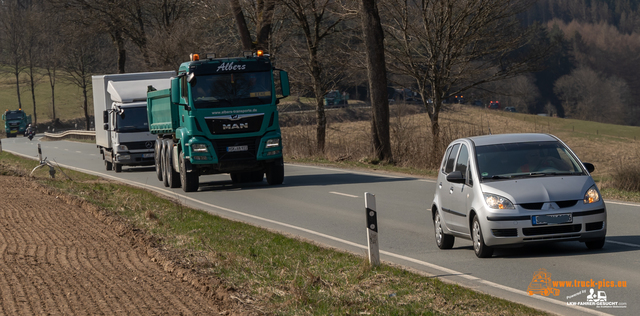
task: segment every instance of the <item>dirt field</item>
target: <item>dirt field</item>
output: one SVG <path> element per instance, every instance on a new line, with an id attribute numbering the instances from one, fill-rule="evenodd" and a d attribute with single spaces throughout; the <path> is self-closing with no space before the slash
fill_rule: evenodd
<path id="1" fill-rule="evenodd" d="M 182 271 L 153 248 L 152 242 L 136 231 L 100 212 L 97 208 L 66 197 L 55 195 L 33 182 L 21 177 L 0 176 L 0 315 L 260 315 L 241 304 L 234 297 L 233 289 L 228 289 L 212 280 L 204 281 L 189 277 L 188 271 Z"/>

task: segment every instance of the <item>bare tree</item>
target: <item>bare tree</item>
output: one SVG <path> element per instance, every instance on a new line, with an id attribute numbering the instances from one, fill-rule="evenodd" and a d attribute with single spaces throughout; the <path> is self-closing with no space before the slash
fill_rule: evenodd
<path id="1" fill-rule="evenodd" d="M 269 50 L 269 39 L 271 31 L 276 4 L 276 0 L 267 0 L 245 1 L 244 7 L 249 14 L 250 19 L 255 27 L 255 42 L 252 38 L 243 8 L 239 0 L 229 0 L 229 4 L 235 19 L 243 50 L 249 51 L 258 50 Z"/>
<path id="2" fill-rule="evenodd" d="M 442 146 L 440 136 L 439 115 L 445 99 L 469 89 L 491 81 L 501 80 L 534 70 L 533 66 L 543 58 L 546 52 L 543 45 L 528 45 L 535 41 L 539 30 L 536 26 L 523 31 L 516 16 L 531 5 L 532 0 L 386 0 L 382 8 L 386 13 L 386 35 L 389 64 L 395 72 L 412 77 L 415 81 L 430 119 L 432 139 L 431 161 L 434 165 L 439 161 L 438 156 Z"/>
<path id="3" fill-rule="evenodd" d="M 300 51 L 298 47 L 292 45 L 288 47 L 292 50 L 294 57 L 304 64 L 304 73 L 312 79 L 310 83 L 316 105 L 316 148 L 320 153 L 324 153 L 326 138 L 326 118 L 323 98 L 326 94 L 328 89 L 333 87 L 341 74 L 339 69 L 333 68 L 337 71 L 331 72 L 325 70 L 329 63 L 338 63 L 339 61 L 328 57 L 330 55 L 321 55 L 322 44 L 330 36 L 340 31 L 338 27 L 348 16 L 343 12 L 339 12 L 343 7 L 338 1 L 330 0 L 281 0 L 293 16 L 293 20 L 303 38 L 305 44 L 306 52 Z"/>
<path id="4" fill-rule="evenodd" d="M 17 1 L 8 1 L 0 6 L 0 24 L 4 38 L 3 42 L 4 46 L 3 63 L 9 65 L 16 80 L 16 90 L 18 103 L 18 107 L 22 108 L 20 85 L 20 75 L 26 67 L 24 60 L 25 56 L 24 28 L 25 20 L 24 7 Z"/>
<path id="5" fill-rule="evenodd" d="M 372 142 L 376 158 L 380 160 L 391 161 L 393 160 L 391 151 L 389 125 L 389 108 L 387 92 L 387 77 L 384 52 L 384 36 L 377 5 L 375 0 L 362 0 L 361 15 L 366 52 L 369 85 L 371 93 L 372 121 L 371 120 Z"/>
<path id="6" fill-rule="evenodd" d="M 33 125 L 37 124 L 37 107 L 35 93 L 35 86 L 42 77 L 38 69 L 41 55 L 40 53 L 42 49 L 41 40 L 42 26 L 41 22 L 42 16 L 38 7 L 34 6 L 30 6 L 26 11 L 25 19 L 27 23 L 24 25 L 25 29 L 25 51 L 26 73 L 29 80 L 29 89 L 31 93 L 33 108 Z"/>

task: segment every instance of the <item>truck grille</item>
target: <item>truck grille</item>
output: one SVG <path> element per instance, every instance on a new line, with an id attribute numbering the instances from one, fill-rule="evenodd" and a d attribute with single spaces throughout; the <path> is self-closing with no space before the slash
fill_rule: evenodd
<path id="1" fill-rule="evenodd" d="M 256 159 L 258 147 L 259 147 L 260 137 L 250 137 L 252 138 L 231 139 L 227 140 L 223 139 L 212 141 L 217 155 L 220 162 L 226 161 L 239 160 L 250 160 Z M 248 151 L 232 152 L 228 152 L 227 148 L 234 146 L 248 146 Z"/>
<path id="2" fill-rule="evenodd" d="M 150 149 L 154 149 L 154 146 L 155 142 L 153 141 L 148 141 L 144 142 L 124 142 L 119 144 L 122 145 L 126 145 L 129 150 L 135 150 Z"/>
<path id="3" fill-rule="evenodd" d="M 226 116 L 206 117 L 205 121 L 209 130 L 213 134 L 224 134 L 245 133 L 256 132 L 261 130 L 262 123 L 264 118 L 264 114 L 248 114 L 244 115 L 232 115 Z"/>

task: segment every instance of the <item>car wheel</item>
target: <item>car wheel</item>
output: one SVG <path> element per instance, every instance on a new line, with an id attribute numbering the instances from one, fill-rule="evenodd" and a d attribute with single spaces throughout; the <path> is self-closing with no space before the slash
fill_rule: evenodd
<path id="1" fill-rule="evenodd" d="M 605 238 L 601 238 L 603 239 L 593 240 L 595 241 L 589 241 L 585 242 L 585 244 L 588 249 L 595 250 L 603 248 L 603 247 L 605 243 Z"/>
<path id="2" fill-rule="evenodd" d="M 191 171 L 192 172 L 187 172 L 187 165 L 189 162 L 185 160 L 183 151 L 179 154 L 180 172 L 180 179 L 182 188 L 184 192 L 194 192 L 198 190 L 199 184 L 199 176 L 196 169 Z"/>
<path id="3" fill-rule="evenodd" d="M 159 181 L 163 181 L 163 170 L 161 162 L 161 154 L 162 142 L 160 139 L 156 139 L 154 149 L 154 158 L 156 173 L 157 177 Z"/>
<path id="4" fill-rule="evenodd" d="M 437 209 L 434 218 L 434 223 L 435 237 L 436 243 L 439 249 L 450 249 L 454 246 L 455 237 L 444 233 L 442 227 L 442 219 Z"/>
<path id="5" fill-rule="evenodd" d="M 473 219 L 472 226 L 472 238 L 474 251 L 477 257 L 482 258 L 487 258 L 493 256 L 493 248 L 485 245 L 481 228 L 479 220 L 476 214 Z"/>

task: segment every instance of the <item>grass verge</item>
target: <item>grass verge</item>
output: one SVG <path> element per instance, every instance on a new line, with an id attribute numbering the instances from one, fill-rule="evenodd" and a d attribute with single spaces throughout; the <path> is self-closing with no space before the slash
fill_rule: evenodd
<path id="1" fill-rule="evenodd" d="M 63 177 L 49 178 L 47 168 L 42 168 L 33 173 L 33 181 L 58 192 L 76 197 L 98 206 L 105 211 L 124 220 L 156 241 L 158 248 L 174 250 L 176 264 L 186 269 L 217 279 L 243 293 L 243 302 L 256 305 L 256 309 L 266 314 L 285 315 L 530 315 L 546 315 L 540 311 L 443 282 L 435 278 L 419 275 L 394 266 L 384 265 L 373 269 L 364 257 L 330 249 L 243 223 L 229 220 L 187 207 L 147 191 L 69 170 L 63 170 L 72 180 Z M 5 153 L 0 154 L 0 175 L 27 176 L 38 163 Z"/>

